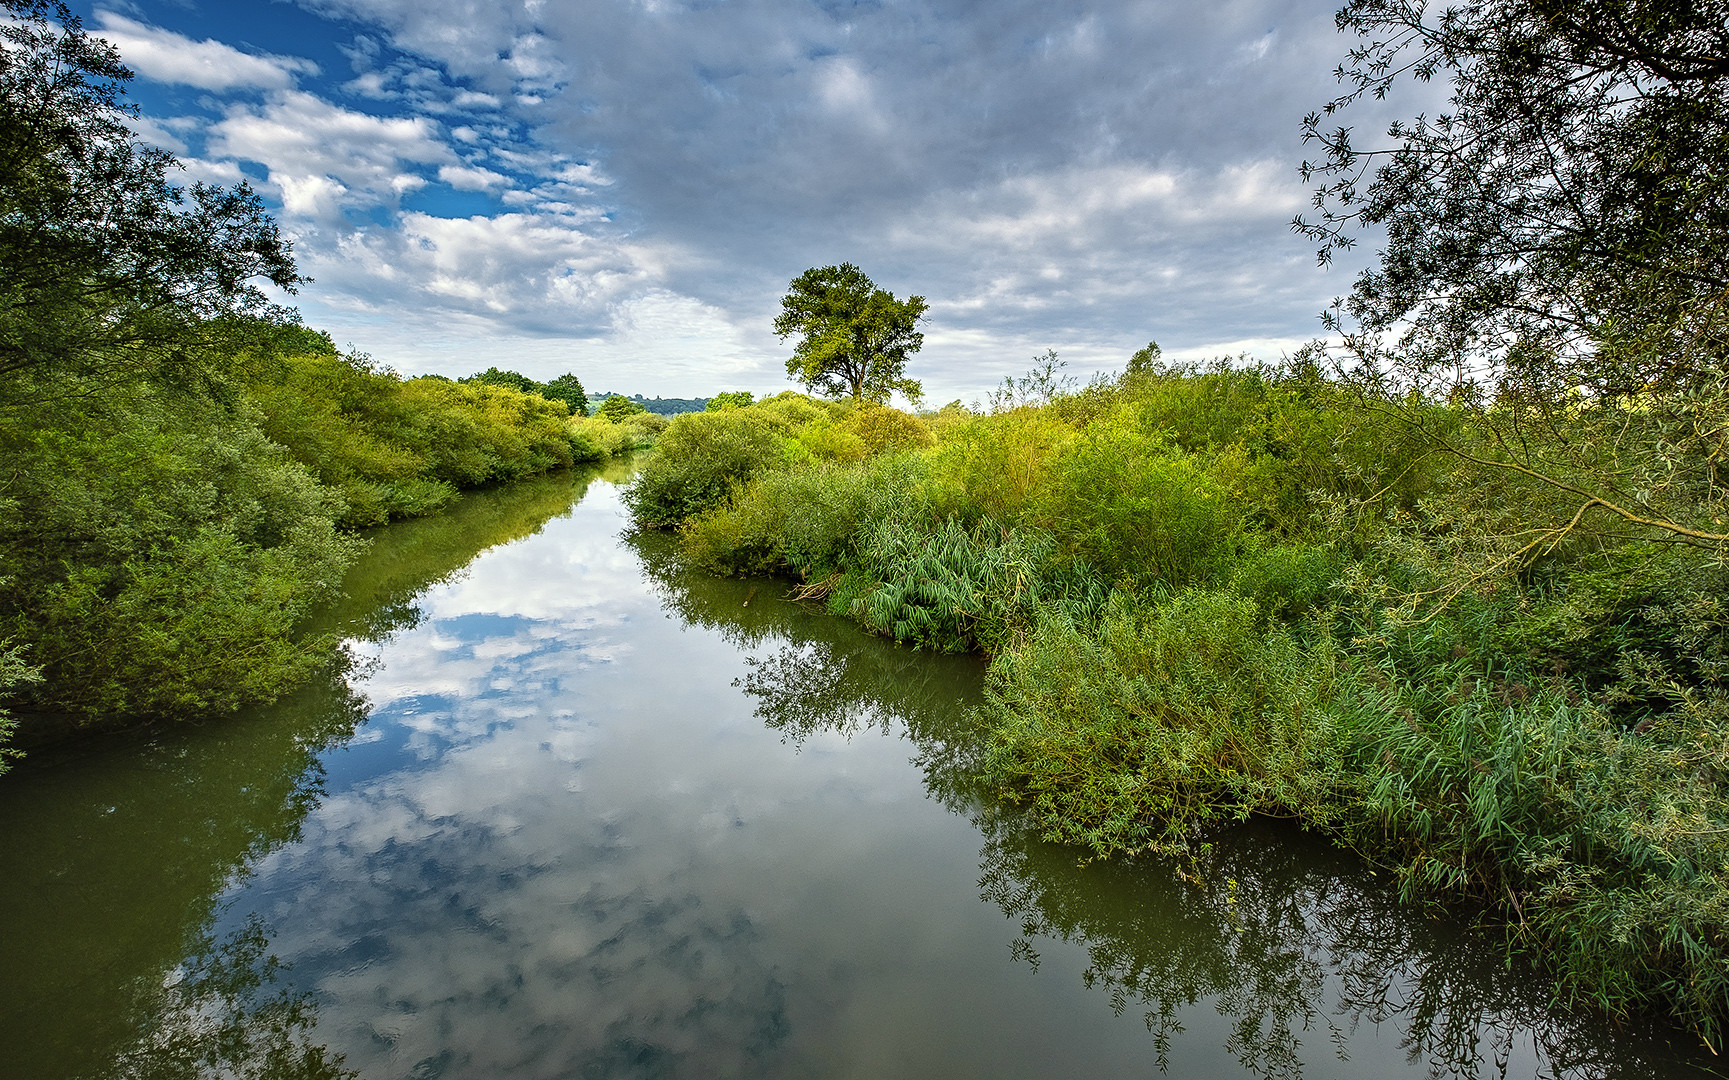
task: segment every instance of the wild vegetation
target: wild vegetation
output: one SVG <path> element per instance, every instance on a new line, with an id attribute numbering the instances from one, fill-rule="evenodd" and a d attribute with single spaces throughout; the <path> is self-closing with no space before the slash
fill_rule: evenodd
<path id="1" fill-rule="evenodd" d="M 1728 9 L 1723 2 L 1480 0 L 1438 8 L 1405 0 L 1350 0 L 1337 22 L 1361 40 L 1338 71 L 1346 90 L 1303 125 L 1323 155 L 1302 172 L 1321 181 L 1312 215 L 1292 222 L 1326 261 L 1365 225 L 1386 230 L 1382 256 L 1324 318 L 1336 335 L 1277 365 L 1164 366 L 1151 345 L 1119 377 L 1074 389 L 1050 353 L 991 395 L 988 411 L 952 407 L 917 418 L 884 409 L 782 400 L 674 423 L 630 495 L 641 524 L 677 527 L 686 557 L 716 572 L 791 574 L 803 595 L 903 642 L 990 654 L 980 778 L 1003 800 L 1022 806 L 1047 837 L 1103 856 L 1176 853 L 1204 878 L 1214 828 L 1255 814 L 1296 818 L 1396 871 L 1405 896 L 1475 897 L 1497 912 L 1510 944 L 1547 962 L 1561 994 L 1618 1015 L 1666 1011 L 1716 1048 L 1729 1021 L 1729 694 L 1729 538 L 1722 464 L 1729 451 L 1729 330 Z M 1452 85 L 1447 111 L 1393 126 L 1380 147 L 1321 125 L 1358 101 L 1440 77 Z M 890 445 L 868 445 L 864 428 L 907 432 Z"/>
<path id="2" fill-rule="evenodd" d="M 300 282 L 289 247 L 250 189 L 179 188 L 168 182 L 171 156 L 133 144 L 123 92 L 128 73 L 108 44 L 89 37 L 62 4 L 8 0 L 0 33 L 0 276 L 7 288 L 0 314 L 0 698 L 0 706 L 35 715 L 34 736 L 149 717 L 192 718 L 272 699 L 330 659 L 333 639 L 301 627 L 310 610 L 332 596 L 361 543 L 353 529 L 439 510 L 463 488 L 510 480 L 647 445 L 662 420 L 609 422 L 570 416 L 583 391 L 573 375 L 542 385 L 493 368 L 461 383 L 437 377 L 406 378 L 362 356 L 346 354 L 265 297 L 260 281 L 291 292 Z M 17 721 L 0 710 L 0 745 Z"/>
<path id="3" fill-rule="evenodd" d="M 1426 431 L 1492 453 L 1465 406 L 1429 403 L 1416 427 L 1311 367 L 1237 363 L 1201 368 L 1148 364 L 1117 379 L 994 412 L 951 409 L 922 416 L 787 393 L 758 404 L 675 418 L 626 496 L 640 524 L 676 528 L 684 558 L 716 573 L 789 575 L 796 593 L 909 645 L 990 655 L 980 777 L 998 797 L 1026 808 L 1050 840 L 1086 847 L 1093 857 L 1180 853 L 1205 877 L 1213 830 L 1252 814 L 1295 817 L 1397 870 L 1407 896 L 1473 896 L 1498 907 L 1514 943 L 1543 952 L 1569 995 L 1616 1012 L 1669 1008 L 1713 1042 L 1729 1004 L 1722 928 L 1729 901 L 1729 812 L 1721 787 L 1729 727 L 1719 676 L 1729 639 L 1723 569 L 1712 552 L 1634 538 L 1595 518 L 1573 526 L 1564 545 L 1488 574 L 1482 551 L 1513 519 L 1546 529 L 1573 513 L 1552 486 L 1448 454 Z"/>

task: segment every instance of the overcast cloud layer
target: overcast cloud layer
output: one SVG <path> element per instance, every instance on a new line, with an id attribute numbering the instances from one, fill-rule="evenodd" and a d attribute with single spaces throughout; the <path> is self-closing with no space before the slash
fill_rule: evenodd
<path id="1" fill-rule="evenodd" d="M 674 396 L 785 388 L 785 345 L 769 329 L 788 281 L 808 267 L 851 260 L 896 295 L 921 294 L 931 302 L 925 349 L 912 364 L 933 402 L 973 397 L 1052 347 L 1079 373 L 1116 368 L 1151 338 L 1180 358 L 1246 351 L 1272 359 L 1318 332 L 1317 312 L 1349 285 L 1350 267 L 1322 271 L 1287 225 L 1309 194 L 1298 178 L 1300 117 L 1337 92 L 1330 72 L 1350 42 L 1333 30 L 1331 0 L 926 3 L 825 0 L 360 0 L 120 2 L 81 11 L 136 71 L 141 137 L 180 154 L 192 179 L 253 182 L 277 213 L 313 283 L 297 299 L 307 321 L 405 371 L 461 375 L 495 363 L 544 378 L 573 369 L 589 388 Z"/>

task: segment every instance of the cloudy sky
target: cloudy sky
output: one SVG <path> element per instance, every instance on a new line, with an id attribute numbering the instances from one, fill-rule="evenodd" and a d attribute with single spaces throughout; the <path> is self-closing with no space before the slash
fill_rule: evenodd
<path id="1" fill-rule="evenodd" d="M 1337 91 L 1330 73 L 1350 43 L 1332 25 L 1333 0 L 991 0 L 99 0 L 73 9 L 134 68 L 141 137 L 181 156 L 188 180 L 251 181 L 293 238 L 302 270 L 316 280 L 296 298 L 307 322 L 407 373 L 465 374 L 496 363 L 542 378 L 574 370 L 590 389 L 689 397 L 732 388 L 779 391 L 789 350 L 770 329 L 788 281 L 808 267 L 853 261 L 891 292 L 929 300 L 925 347 L 911 365 L 933 403 L 974 397 L 1052 348 L 1079 374 L 1119 368 L 1148 339 L 1183 359 L 1244 351 L 1272 359 L 1318 333 L 1317 312 L 1349 285 L 1350 265 L 1323 271 L 1287 223 L 1306 206 L 1298 122 Z"/>

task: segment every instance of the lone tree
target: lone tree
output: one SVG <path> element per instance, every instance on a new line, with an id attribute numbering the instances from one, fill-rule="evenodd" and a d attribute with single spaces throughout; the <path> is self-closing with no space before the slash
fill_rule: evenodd
<path id="1" fill-rule="evenodd" d="M 922 346 L 923 336 L 916 328 L 928 306 L 923 296 L 910 296 L 904 301 L 881 289 L 854 264 L 809 269 L 791 282 L 774 327 L 781 340 L 797 335 L 801 338 L 787 364 L 787 373 L 813 392 L 829 396 L 847 395 L 858 401 L 884 403 L 896 390 L 915 403 L 922 397 L 922 384 L 903 375 L 908 357 Z"/>
<path id="2" fill-rule="evenodd" d="M 1366 226 L 1385 230 L 1385 250 L 1325 318 L 1344 338 L 1343 357 L 1386 403 L 1409 389 L 1470 406 L 1481 442 L 1441 441 L 1462 457 L 1524 474 L 1565 495 L 1570 522 L 1538 538 L 1552 544 L 1589 512 L 1614 514 L 1630 532 L 1722 550 L 1729 437 L 1729 0 L 1467 0 L 1440 6 L 1416 0 L 1351 0 L 1337 14 L 1338 27 L 1362 36 L 1337 73 L 1346 90 L 1304 122 L 1304 138 L 1321 151 L 1302 173 L 1320 180 L 1312 214 L 1292 222 L 1325 262 Z M 1391 126 L 1384 144 L 1361 146 L 1349 127 L 1324 127 L 1361 97 L 1381 98 L 1404 79 L 1450 82 L 1446 109 Z"/>

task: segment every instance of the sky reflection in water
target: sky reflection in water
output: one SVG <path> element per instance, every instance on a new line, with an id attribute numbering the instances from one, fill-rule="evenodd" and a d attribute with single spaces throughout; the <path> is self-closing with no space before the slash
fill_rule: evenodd
<path id="1" fill-rule="evenodd" d="M 1161 864 L 1078 867 L 1076 851 L 1046 846 L 973 792 L 964 702 L 979 693 L 978 661 L 918 655 L 781 600 L 774 584 L 720 581 L 679 569 L 657 536 L 627 545 L 615 486 L 598 480 L 568 517 L 541 507 L 504 535 L 537 534 L 487 551 L 459 573 L 461 544 L 427 522 L 388 533 L 341 623 L 353 629 L 370 720 L 322 758 L 323 785 L 242 852 L 222 856 L 230 884 L 196 935 L 204 950 L 260 963 L 259 943 L 291 966 L 283 997 L 257 1011 L 279 1036 L 316 1008 L 315 1038 L 365 1077 L 883 1077 L 1227 1076 L 1703 1076 L 1662 1050 L 1549 1008 L 1541 980 L 1504 970 L 1481 940 L 1397 906 L 1384 882 L 1312 838 L 1266 826 L 1222 837 L 1204 887 L 1185 884 Z M 199 1007 L 151 992 L 141 1007 L 184 1017 Z M 476 525 L 474 548 L 498 541 Z M 327 1076 L 328 1056 L 302 1072 Z"/>

